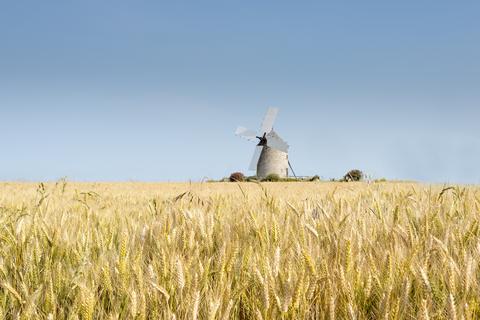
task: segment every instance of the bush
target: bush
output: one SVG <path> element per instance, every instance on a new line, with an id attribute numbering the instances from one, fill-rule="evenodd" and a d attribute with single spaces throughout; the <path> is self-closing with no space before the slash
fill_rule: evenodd
<path id="1" fill-rule="evenodd" d="M 319 181 L 320 181 L 320 177 L 317 175 L 314 176 L 309 179 L 310 182 Z"/>
<path id="2" fill-rule="evenodd" d="M 231 182 L 241 182 L 245 181 L 245 177 L 243 173 L 239 172 L 235 172 L 230 175 L 229 180 Z"/>
<path id="3" fill-rule="evenodd" d="M 279 182 L 281 179 L 279 175 L 274 173 L 268 175 L 261 181 L 274 182 Z"/>
<path id="4" fill-rule="evenodd" d="M 363 179 L 364 175 L 362 171 L 355 169 L 348 172 L 347 173 L 343 178 L 343 180 L 348 182 L 353 181 L 360 181 Z"/>

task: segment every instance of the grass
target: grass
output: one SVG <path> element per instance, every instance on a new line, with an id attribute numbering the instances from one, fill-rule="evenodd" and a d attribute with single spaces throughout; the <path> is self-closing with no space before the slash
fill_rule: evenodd
<path id="1" fill-rule="evenodd" d="M 61 182 L 48 184 L 0 183 L 0 319 L 336 319 L 475 319 L 480 317 L 479 278 L 480 233 L 479 226 L 480 188 L 455 186 L 448 188 L 407 183 L 366 184 L 362 183 L 224 183 L 208 184 L 74 183 Z"/>

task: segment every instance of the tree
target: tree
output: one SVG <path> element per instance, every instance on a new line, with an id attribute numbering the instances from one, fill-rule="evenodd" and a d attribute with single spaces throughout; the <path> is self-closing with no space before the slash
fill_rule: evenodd
<path id="1" fill-rule="evenodd" d="M 364 176 L 363 172 L 357 169 L 353 169 L 348 172 L 347 173 L 343 178 L 343 180 L 348 182 L 353 181 L 360 181 L 362 180 Z"/>

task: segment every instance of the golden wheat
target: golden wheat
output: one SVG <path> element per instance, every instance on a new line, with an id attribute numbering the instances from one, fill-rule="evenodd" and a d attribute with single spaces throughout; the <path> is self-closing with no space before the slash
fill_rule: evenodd
<path id="1" fill-rule="evenodd" d="M 480 222 L 480 188 L 473 186 L 448 187 L 410 183 L 199 183 L 195 184 L 169 183 L 73 183 L 63 181 L 56 183 L 0 183 L 0 318 L 9 319 L 347 319 L 475 319 L 480 317 Z"/>

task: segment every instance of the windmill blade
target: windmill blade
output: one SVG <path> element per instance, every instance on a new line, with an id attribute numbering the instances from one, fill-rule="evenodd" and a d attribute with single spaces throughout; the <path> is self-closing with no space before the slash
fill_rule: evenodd
<path id="1" fill-rule="evenodd" d="M 252 159 L 250 163 L 249 170 L 254 171 L 257 169 L 257 164 L 259 160 L 263 147 L 264 146 L 256 146 Z"/>
<path id="2" fill-rule="evenodd" d="M 244 138 L 248 140 L 255 141 L 256 139 L 256 132 L 252 130 L 250 130 L 244 127 L 240 126 L 236 129 L 235 134 Z"/>
<path id="3" fill-rule="evenodd" d="M 271 148 L 276 149 L 283 152 L 288 153 L 288 151 L 289 145 L 284 140 L 280 138 L 276 132 L 272 130 L 266 137 L 267 139 L 267 146 Z"/>
<path id="4" fill-rule="evenodd" d="M 278 112 L 278 108 L 275 108 L 269 107 L 263 121 L 261 127 L 259 134 L 260 136 L 267 132 L 267 134 L 271 131 Z"/>

